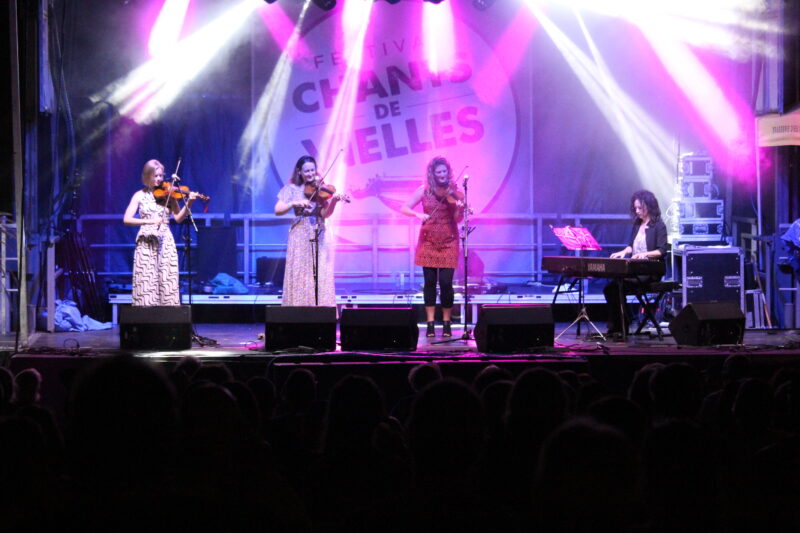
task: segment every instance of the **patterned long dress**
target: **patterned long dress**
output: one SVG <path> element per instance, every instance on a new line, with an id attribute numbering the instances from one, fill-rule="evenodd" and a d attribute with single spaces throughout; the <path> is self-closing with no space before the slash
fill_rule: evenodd
<path id="1" fill-rule="evenodd" d="M 168 215 L 162 225 L 141 225 L 137 235 L 133 266 L 133 284 L 132 306 L 180 306 L 178 255 L 169 223 Z M 138 210 L 139 217 L 144 219 L 163 216 L 165 208 L 157 203 L 152 192 L 147 191 L 142 195 Z"/>
<path id="2" fill-rule="evenodd" d="M 415 254 L 415 262 L 416 266 L 439 268 L 457 268 L 459 253 L 459 239 L 456 218 L 456 206 L 438 198 L 436 195 L 425 192 L 422 200 L 424 213 L 431 216 L 421 227 Z"/>
<path id="3" fill-rule="evenodd" d="M 311 241 L 314 237 L 315 224 L 320 224 L 321 231 L 319 236 L 318 305 L 332 307 L 336 306 L 332 259 L 328 244 L 328 233 L 325 223 L 325 219 L 318 215 L 322 205 L 312 202 L 313 208 L 308 216 L 295 216 L 289 230 L 287 246 L 285 274 L 283 288 L 282 306 L 315 306 L 315 288 L 313 272 L 315 245 Z M 303 187 L 288 183 L 278 192 L 278 199 L 288 204 L 294 201 L 306 200 Z"/>

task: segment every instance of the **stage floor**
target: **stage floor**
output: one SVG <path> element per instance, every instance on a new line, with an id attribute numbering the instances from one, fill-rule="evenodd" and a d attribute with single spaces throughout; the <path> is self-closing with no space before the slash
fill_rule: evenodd
<path id="1" fill-rule="evenodd" d="M 454 325 L 452 342 L 437 344 L 441 339 L 441 325 L 437 326 L 437 338 L 426 339 L 422 324 L 417 350 L 410 352 L 386 353 L 337 351 L 321 353 L 270 353 L 264 351 L 263 324 L 256 323 L 236 324 L 196 324 L 196 334 L 217 340 L 217 346 L 194 346 L 187 351 L 134 351 L 135 356 L 149 359 L 168 373 L 183 356 L 196 356 L 205 364 L 224 363 L 236 379 L 244 381 L 254 376 L 263 376 L 272 380 L 279 390 L 289 373 L 298 368 L 310 369 L 317 378 L 319 395 L 326 395 L 344 375 L 352 374 L 365 375 L 374 380 L 383 394 L 388 407 L 410 393 L 407 376 L 413 366 L 423 362 L 437 362 L 444 376 L 472 382 L 482 369 L 491 363 L 509 372 L 510 379 L 533 367 L 544 367 L 557 372 L 566 371 L 590 375 L 613 393 L 624 395 L 636 371 L 646 364 L 682 362 L 695 366 L 712 382 L 720 376 L 725 359 L 734 352 L 750 355 L 754 375 L 768 379 L 780 368 L 800 367 L 800 330 L 746 330 L 743 344 L 694 347 L 677 345 L 670 336 L 661 341 L 648 335 L 631 336 L 624 342 L 587 337 L 585 323 L 579 337 L 574 326 L 565 332 L 555 345 L 529 353 L 513 354 L 489 354 L 479 352 L 474 340 L 462 341 L 463 326 Z M 34 333 L 30 347 L 15 354 L 13 337 L 2 338 L 0 363 L 16 373 L 26 368 L 37 368 L 43 376 L 42 400 L 62 421 L 71 383 L 79 371 L 106 357 L 122 353 L 119 347 L 119 329 L 115 327 L 109 330 L 86 332 Z M 569 323 L 557 323 L 555 330 L 557 335 Z"/>
<path id="2" fill-rule="evenodd" d="M 576 325 L 566 329 L 569 323 L 556 323 L 555 334 L 563 333 L 553 347 L 547 347 L 533 353 L 511 354 L 506 356 L 542 359 L 550 357 L 567 358 L 585 358 L 587 353 L 601 353 L 606 355 L 635 353 L 656 355 L 674 353 L 780 353 L 800 355 L 800 330 L 746 329 L 743 344 L 695 347 L 677 345 L 664 325 L 664 340 L 658 340 L 653 327 L 645 334 L 628 336 L 624 342 L 619 339 L 602 339 L 597 335 L 587 335 L 587 325 L 583 322 L 579 336 Z M 291 354 L 264 352 L 264 324 L 255 323 L 241 324 L 195 324 L 196 335 L 216 340 L 218 345 L 201 346 L 195 343 L 191 349 L 172 352 L 132 351 L 136 354 L 149 357 L 179 357 L 186 355 L 214 358 L 231 356 L 266 357 Z M 117 353 L 120 347 L 118 325 L 108 330 L 82 332 L 34 333 L 26 353 L 51 353 L 83 355 Z M 474 340 L 461 340 L 464 330 L 462 324 L 453 324 L 453 335 L 449 341 L 443 343 L 441 324 L 437 324 L 437 335 L 434 339 L 425 337 L 425 324 L 421 324 L 417 350 L 412 352 L 371 354 L 389 358 L 401 356 L 444 358 L 475 358 L 484 360 L 498 355 L 480 353 Z M 341 351 L 337 341 L 337 351 L 313 354 L 321 358 L 327 355 L 337 355 L 339 359 L 348 353 L 358 356 L 363 354 Z M 4 351 L 13 351 L 13 337 L 7 336 L 3 341 Z"/>

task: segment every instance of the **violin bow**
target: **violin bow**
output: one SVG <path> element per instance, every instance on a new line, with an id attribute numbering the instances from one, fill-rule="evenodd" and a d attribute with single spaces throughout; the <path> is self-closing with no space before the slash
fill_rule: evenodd
<path id="1" fill-rule="evenodd" d="M 173 190 L 173 180 L 170 180 L 164 205 L 164 210 L 162 216 L 162 224 L 166 218 L 168 218 L 168 208 Z M 175 172 L 171 176 L 176 176 L 181 164 L 182 158 L 183 157 L 179 156 L 176 166 Z"/>
<path id="2" fill-rule="evenodd" d="M 324 174 L 320 177 L 318 181 L 318 185 L 313 194 L 309 197 L 309 201 L 312 201 L 317 194 L 321 185 L 325 179 L 332 169 L 339 157 L 343 152 L 343 148 L 340 148 L 333 160 Z"/>

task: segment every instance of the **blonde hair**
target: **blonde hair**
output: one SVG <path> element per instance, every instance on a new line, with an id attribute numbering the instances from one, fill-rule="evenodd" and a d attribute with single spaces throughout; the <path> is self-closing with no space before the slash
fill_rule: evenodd
<path id="1" fill-rule="evenodd" d="M 157 160 L 153 159 L 146 162 L 143 168 L 141 178 L 142 182 L 145 187 L 150 187 L 151 181 L 153 176 L 158 169 L 164 171 L 164 166 Z"/>
<path id="2" fill-rule="evenodd" d="M 448 160 L 441 156 L 437 156 L 430 161 L 427 167 L 427 174 L 426 191 L 431 195 L 436 185 L 435 177 L 434 173 L 437 166 L 443 165 L 447 167 L 448 173 L 448 178 L 452 179 L 453 175 L 451 166 Z"/>

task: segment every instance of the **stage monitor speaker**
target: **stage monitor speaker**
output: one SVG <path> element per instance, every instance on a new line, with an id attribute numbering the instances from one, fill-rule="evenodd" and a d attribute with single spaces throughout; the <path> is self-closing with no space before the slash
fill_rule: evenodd
<path id="1" fill-rule="evenodd" d="M 128 306 L 122 306 L 119 311 L 120 348 L 125 349 L 158 350 L 183 350 L 190 349 L 192 345 L 192 327 L 191 308 L 187 306 L 154 306 L 150 307 Z"/>
<path id="2" fill-rule="evenodd" d="M 485 305 L 479 309 L 477 324 L 474 331 L 478 350 L 484 353 L 519 353 L 539 347 L 552 347 L 554 343 L 555 325 L 551 305 Z"/>
<path id="3" fill-rule="evenodd" d="M 723 344 L 742 344 L 745 327 L 745 317 L 737 302 L 716 302 L 702 303 L 694 302 L 686 305 L 670 323 L 669 328 L 677 344 L 682 345 L 705 346 Z"/>
<path id="4" fill-rule="evenodd" d="M 412 308 L 344 308 L 342 312 L 340 328 L 340 336 L 342 351 L 374 350 L 379 351 L 416 351 L 419 335 L 419 330 L 416 319 L 416 311 Z"/>
<path id="5" fill-rule="evenodd" d="M 265 312 L 265 351 L 275 351 L 282 350 L 297 351 L 303 347 L 311 348 L 317 351 L 334 351 L 336 347 L 336 307 L 268 306 Z"/>

